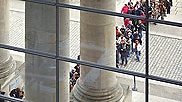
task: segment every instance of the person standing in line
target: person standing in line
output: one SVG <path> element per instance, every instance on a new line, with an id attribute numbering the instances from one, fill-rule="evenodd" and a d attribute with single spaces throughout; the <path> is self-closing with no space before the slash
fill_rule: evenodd
<path id="1" fill-rule="evenodd" d="M 120 36 L 120 32 L 118 26 L 116 26 L 116 41 Z"/>
<path id="2" fill-rule="evenodd" d="M 77 72 L 80 77 L 80 65 L 78 64 L 74 67 L 75 71 L 76 72 Z"/>
<path id="3" fill-rule="evenodd" d="M 134 45 L 136 57 L 137 58 L 137 62 L 140 62 L 140 57 L 141 45 L 139 41 L 137 40 L 136 39 Z"/>
<path id="4" fill-rule="evenodd" d="M 124 34 L 125 32 L 125 26 L 123 24 L 120 29 L 121 34 Z"/>
<path id="5" fill-rule="evenodd" d="M 170 2 L 166 0 L 167 3 L 166 4 L 167 14 L 170 14 L 170 11 L 171 7 Z"/>
<path id="6" fill-rule="evenodd" d="M 129 9 L 128 5 L 126 4 L 124 4 L 123 8 L 122 6 L 121 14 L 127 14 Z"/>
<path id="7" fill-rule="evenodd" d="M 169 0 L 170 4 L 170 6 L 173 6 L 173 4 L 172 0 Z"/>
<path id="8" fill-rule="evenodd" d="M 138 23 L 137 28 L 138 32 L 141 36 L 142 39 L 142 31 L 145 30 L 145 27 L 141 20 L 138 20 Z"/>
<path id="9" fill-rule="evenodd" d="M 130 53 L 132 49 L 132 44 L 131 33 L 128 33 L 127 37 L 126 35 L 126 39 L 127 51 L 127 57 L 131 57 L 131 54 Z"/>
<path id="10" fill-rule="evenodd" d="M 20 88 L 16 88 L 12 90 L 11 91 L 9 95 L 10 95 L 10 97 L 18 98 L 19 96 Z"/>
<path id="11" fill-rule="evenodd" d="M 133 21 L 129 21 L 129 23 L 126 27 L 126 29 L 128 28 L 132 31 L 132 35 L 134 32 L 134 28 L 135 28 L 132 22 Z"/>
<path id="12" fill-rule="evenodd" d="M 125 42 L 124 41 L 120 44 L 122 44 L 121 47 L 120 51 L 121 55 L 121 59 L 122 61 L 121 65 L 122 65 L 126 66 L 128 61 L 127 58 L 127 47 Z M 124 63 L 125 61 L 125 65 Z"/>
<path id="13" fill-rule="evenodd" d="M 166 10 L 165 6 L 161 4 L 159 4 L 159 14 L 160 14 L 157 18 L 157 20 L 160 16 L 162 21 L 163 19 L 164 21 L 164 17 Z"/>
<path id="14" fill-rule="evenodd" d="M 24 93 L 24 91 L 19 91 L 19 97 L 17 98 L 24 100 L 25 100 Z"/>
<path id="15" fill-rule="evenodd" d="M 116 67 L 119 68 L 119 53 L 120 43 L 117 42 L 117 39 L 116 41 L 116 45 L 115 50 L 116 48 Z"/>

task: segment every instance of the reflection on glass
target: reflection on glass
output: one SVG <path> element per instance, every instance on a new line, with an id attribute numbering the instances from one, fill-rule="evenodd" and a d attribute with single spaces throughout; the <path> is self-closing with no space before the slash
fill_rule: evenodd
<path id="1" fill-rule="evenodd" d="M 15 1 L 11 0 L 7 0 L 9 1 L 9 43 L 11 46 L 22 47 L 20 48 L 25 48 L 25 3 L 26 2 L 17 0 Z"/>
<path id="2" fill-rule="evenodd" d="M 7 58 L 4 56 L 6 55 L 1 52 L 1 58 L 0 65 L 1 73 L 0 71 L 1 89 L 0 94 L 3 95 L 10 97 L 12 97 L 22 99 L 24 98 L 24 77 L 23 79 L 24 73 L 24 68 L 25 70 L 24 61 L 24 53 L 16 52 L 14 51 L 4 50 L 5 52 L 9 52 Z M 19 90 L 20 91 L 16 92 L 16 95 L 14 94 L 15 92 L 11 90 L 13 90 L 15 89 L 18 88 L 17 90 Z M 3 50 L 2 48 L 1 50 Z"/>
<path id="3" fill-rule="evenodd" d="M 26 54 L 25 65 L 25 85 L 26 99 L 31 100 L 37 102 L 41 101 L 48 102 L 55 102 L 56 88 L 56 71 L 55 60 L 45 58 Z"/>
<path id="4" fill-rule="evenodd" d="M 56 30 L 56 18 L 55 20 L 56 15 L 55 10 L 56 12 L 55 7 L 47 5 L 33 3 L 29 2 L 25 2 L 25 23 L 26 21 L 25 26 L 25 44 L 26 48 L 35 50 L 42 51 L 55 54 L 56 36 L 55 38 Z M 45 9 L 42 9 L 43 8 Z"/>

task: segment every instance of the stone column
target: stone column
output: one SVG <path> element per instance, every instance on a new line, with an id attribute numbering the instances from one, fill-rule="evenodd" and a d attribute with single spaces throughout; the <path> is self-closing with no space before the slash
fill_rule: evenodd
<path id="1" fill-rule="evenodd" d="M 54 6 L 50 6 L 46 5 L 27 2 L 26 1 L 25 8 L 25 28 L 26 36 L 26 48 L 35 50 L 42 51 L 53 54 L 56 54 L 56 7 Z M 50 59 L 26 54 L 25 69 L 25 89 L 26 99 L 29 100 L 36 102 L 55 102 L 56 100 L 56 60 L 54 59 Z M 69 9 L 66 9 L 60 8 L 60 55 L 64 56 L 69 57 Z M 69 102 L 69 63 L 62 62 L 60 61 L 60 93 L 60 102 Z M 68 0 L 59 0 L 62 2 L 68 2 Z"/>
<path id="2" fill-rule="evenodd" d="M 81 52 L 80 50 L 81 60 L 89 61 L 103 65 L 111 66 L 115 67 L 116 60 L 115 47 L 115 17 L 99 14 L 81 11 L 80 14 L 80 30 L 81 42 L 80 40 L 81 46 Z M 85 66 L 81 66 L 81 76 L 73 90 L 73 96 L 74 102 L 107 102 L 116 102 L 120 101 L 123 95 L 123 90 L 122 88 L 117 81 L 115 73 L 94 68 Z M 116 0 L 80 0 L 80 5 L 83 6 L 106 10 L 115 11 L 116 7 Z"/>
<path id="3" fill-rule="evenodd" d="M 9 44 L 9 1 L 7 0 L 0 0 L 0 43 L 3 44 Z M 11 55 L 10 57 L 9 51 L 5 49 L 0 49 L 0 84 L 2 84 L 5 80 L 15 69 L 15 62 L 12 57 Z"/>

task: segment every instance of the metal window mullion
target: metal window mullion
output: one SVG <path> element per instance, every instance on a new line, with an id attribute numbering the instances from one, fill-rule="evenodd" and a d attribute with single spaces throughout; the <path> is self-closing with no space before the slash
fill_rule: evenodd
<path id="1" fill-rule="evenodd" d="M 28 54 L 39 56 L 48 58 L 55 59 L 56 57 L 56 55 L 45 52 L 43 52 L 31 49 L 26 49 L 12 46 L 3 44 L 0 44 L 0 48 L 11 50 L 21 52 Z"/>
<path id="2" fill-rule="evenodd" d="M 54 6 L 57 4 L 54 2 L 47 1 L 43 0 L 19 0 L 21 1 L 30 2 L 34 3 L 47 5 Z"/>
<path id="3" fill-rule="evenodd" d="M 152 80 L 163 82 L 172 84 L 182 86 L 182 81 L 179 81 L 171 79 L 161 77 L 152 75 L 149 75 L 149 79 Z"/>
<path id="4" fill-rule="evenodd" d="M 153 22 L 166 25 L 174 26 L 178 27 L 182 27 L 182 23 L 170 21 L 161 20 L 148 18 L 150 19 L 148 19 L 149 22 Z"/>
<path id="5" fill-rule="evenodd" d="M 149 6 L 149 2 L 150 1 L 146 0 L 146 46 L 145 44 L 146 50 L 146 57 L 145 62 L 146 60 L 145 68 L 146 66 L 145 71 L 145 102 L 149 102 L 149 20 L 148 22 L 149 17 L 148 10 Z"/>
<path id="6" fill-rule="evenodd" d="M 136 16 L 137 15 L 122 14 L 116 12 L 104 10 L 96 9 L 94 8 L 84 7 L 73 5 L 61 3 L 58 3 L 57 6 L 64 8 L 74 9 L 84 11 L 96 13 L 108 15 L 120 17 L 128 17 L 126 18 L 130 17 L 128 18 L 139 19 L 143 20 L 145 19 L 144 17 Z M 164 21 L 153 19 L 147 19 L 148 22 L 154 22 L 162 24 L 171 25 L 173 26 L 182 27 L 182 23 L 175 22 L 169 21 Z M 51 2 L 43 0 L 20 0 L 22 1 L 31 2 L 41 4 L 49 5 L 54 6 L 56 5 L 55 2 Z"/>
<path id="7" fill-rule="evenodd" d="M 60 67 L 59 62 L 59 58 L 58 60 L 59 56 L 59 8 L 57 4 L 59 3 L 59 0 L 56 0 L 56 102 L 59 102 L 59 65 Z"/>

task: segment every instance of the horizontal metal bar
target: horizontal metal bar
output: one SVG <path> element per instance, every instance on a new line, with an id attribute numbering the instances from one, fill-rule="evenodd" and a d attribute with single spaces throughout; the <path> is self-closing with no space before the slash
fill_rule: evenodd
<path id="1" fill-rule="evenodd" d="M 61 55 L 58 57 L 56 57 L 56 55 L 48 53 L 38 51 L 29 49 L 25 49 L 12 46 L 1 44 L 0 43 L 0 48 L 2 48 L 16 51 L 23 52 L 27 54 L 37 55 L 38 56 L 54 59 L 60 59 L 58 60 L 69 62 L 83 65 L 95 68 L 111 71 L 124 74 L 135 76 L 139 77 L 144 78 L 146 77 L 144 73 L 142 73 L 131 71 L 126 70 L 113 67 L 106 66 L 98 64 L 85 61 L 77 60 L 61 56 Z M 155 80 L 159 81 L 173 84 L 182 86 L 182 82 L 180 81 L 178 81 L 170 79 L 160 77 L 149 75 L 149 79 L 154 80 Z"/>
<path id="2" fill-rule="evenodd" d="M 136 19 L 147 20 L 149 22 L 154 22 L 163 24 L 175 26 L 180 27 L 182 27 L 182 23 L 175 22 L 169 21 L 165 21 L 153 19 L 147 19 L 143 17 L 129 14 L 123 14 L 111 11 L 96 9 L 94 8 L 84 7 L 73 5 L 61 3 L 50 2 L 43 0 L 20 0 L 23 1 L 36 3 L 49 5 L 62 7 L 65 8 L 75 9 L 78 10 L 90 12 L 102 14 L 114 16 L 121 17 L 131 18 Z"/>
<path id="3" fill-rule="evenodd" d="M 32 102 L 30 101 L 24 100 L 12 97 L 11 97 L 4 95 L 0 94 L 0 99 L 3 99 L 7 101 L 16 102 Z"/>
<path id="4" fill-rule="evenodd" d="M 56 55 L 52 54 L 39 51 L 30 49 L 26 49 L 12 46 L 3 44 L 0 44 L 0 48 L 2 48 L 16 51 L 21 52 L 25 52 L 23 53 L 35 55 L 48 58 L 55 59 L 56 57 Z"/>
<path id="5" fill-rule="evenodd" d="M 182 27 L 182 23 L 175 22 L 162 20 L 152 19 L 148 19 L 149 22 L 153 22 L 162 24 L 169 25 L 173 26 Z"/>
<path id="6" fill-rule="evenodd" d="M 44 4 L 52 6 L 56 6 L 56 2 L 52 2 L 44 0 L 19 0 L 21 1 L 32 2 L 33 3 L 42 4 L 46 5 Z"/>
<path id="7" fill-rule="evenodd" d="M 137 19 L 145 20 L 145 18 L 140 16 L 133 15 L 129 14 L 123 14 L 111 11 L 104 10 L 92 8 L 79 6 L 67 4 L 59 3 L 58 6 L 61 7 L 74 9 L 84 11 L 96 13 L 108 15 L 122 17 L 130 18 Z"/>
<path id="8" fill-rule="evenodd" d="M 179 81 L 171 79 L 161 77 L 152 75 L 149 75 L 148 77 L 149 79 L 158 81 L 168 83 L 177 85 L 182 86 L 182 81 Z"/>
<path id="9" fill-rule="evenodd" d="M 121 69 L 114 67 L 107 66 L 94 63 L 90 62 L 77 60 L 64 57 L 60 56 L 58 58 L 59 60 L 68 62 L 75 63 L 87 66 L 100 69 L 106 70 L 114 72 L 123 73 L 124 74 L 136 76 L 144 78 L 145 76 L 145 74 L 137 72 L 130 71 L 122 69 Z"/>

